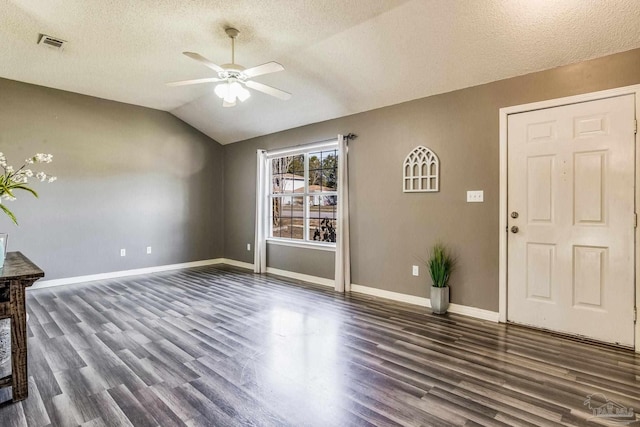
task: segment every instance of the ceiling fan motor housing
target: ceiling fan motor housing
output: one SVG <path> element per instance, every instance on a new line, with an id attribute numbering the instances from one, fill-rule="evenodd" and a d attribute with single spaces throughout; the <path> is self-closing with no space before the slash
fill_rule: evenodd
<path id="1" fill-rule="evenodd" d="M 243 72 L 246 68 L 242 66 L 237 64 L 224 64 L 220 66 L 225 70 L 218 73 L 218 77 L 221 79 L 235 78 L 242 81 L 246 81 L 247 77 Z"/>

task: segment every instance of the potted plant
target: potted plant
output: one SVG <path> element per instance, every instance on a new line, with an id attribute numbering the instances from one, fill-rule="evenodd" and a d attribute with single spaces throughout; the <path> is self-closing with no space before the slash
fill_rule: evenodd
<path id="1" fill-rule="evenodd" d="M 448 283 L 452 272 L 454 268 L 455 261 L 449 250 L 441 243 L 436 243 L 430 252 L 427 264 L 432 281 L 430 297 L 432 312 L 436 314 L 445 314 L 449 306 L 449 290 Z"/>
<path id="2" fill-rule="evenodd" d="M 16 217 L 12 212 L 5 204 L 6 201 L 16 201 L 16 190 L 26 191 L 38 198 L 37 194 L 30 186 L 29 180 L 32 178 L 42 182 L 53 182 L 58 178 L 48 175 L 43 172 L 35 172 L 27 165 L 33 165 L 39 163 L 51 163 L 53 158 L 52 154 L 47 154 L 39 153 L 26 159 L 21 167 L 17 169 L 8 164 L 4 153 L 0 152 L 0 211 L 7 215 L 13 223 L 18 224 Z M 11 360 L 11 348 L 10 344 L 11 330 L 9 321 L 0 321 L 0 372 L 3 366 Z M 8 233 L 0 233 L 0 269 L 3 267 L 5 259 L 6 253 Z"/>
<path id="3" fill-rule="evenodd" d="M 29 179 L 33 177 L 42 182 L 54 182 L 57 178 L 41 172 L 36 173 L 26 166 L 38 163 L 51 163 L 53 158 L 52 154 L 47 154 L 39 153 L 31 157 L 26 159 L 24 164 L 16 170 L 15 168 L 7 164 L 7 159 L 1 151 L 0 153 L 0 188 L 0 210 L 4 212 L 17 226 L 17 220 L 13 213 L 1 202 L 6 201 L 14 201 L 16 198 L 14 194 L 15 190 L 21 190 L 29 192 L 34 196 L 38 197 L 37 193 L 28 185 Z"/>

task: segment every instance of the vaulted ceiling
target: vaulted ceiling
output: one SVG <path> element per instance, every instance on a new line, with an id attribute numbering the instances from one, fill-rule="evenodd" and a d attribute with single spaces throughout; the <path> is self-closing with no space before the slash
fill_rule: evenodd
<path id="1" fill-rule="evenodd" d="M 128 0 L 0 0 L 0 77 L 168 111 L 223 144 L 230 143 L 286 129 L 445 92 L 640 47 L 640 9 L 637 0 L 321 0 L 189 0 L 132 1 Z M 184 51 L 198 52 L 218 64 L 230 63 L 230 43 L 223 28 L 232 26 L 242 31 L 236 43 L 236 62 L 248 67 L 274 60 L 284 65 L 286 71 L 259 77 L 255 80 L 293 93 L 292 100 L 282 101 L 254 91 L 250 99 L 234 108 L 223 108 L 221 100 L 213 94 L 214 83 L 193 86 L 167 87 L 166 82 L 214 76 L 212 71 L 180 53 Z M 40 32 L 69 41 L 61 53 L 37 45 Z"/>

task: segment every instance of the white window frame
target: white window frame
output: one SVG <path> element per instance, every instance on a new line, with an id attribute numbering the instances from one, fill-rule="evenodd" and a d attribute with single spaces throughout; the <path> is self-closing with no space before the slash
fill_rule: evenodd
<path id="1" fill-rule="evenodd" d="M 268 244 L 272 244 L 303 248 L 310 248 L 329 251 L 335 251 L 336 247 L 336 243 L 309 240 L 309 206 L 306 202 L 307 198 L 311 196 L 338 196 L 337 190 L 329 192 L 316 192 L 310 193 L 308 189 L 309 181 L 309 154 L 315 152 L 321 151 L 338 150 L 338 139 L 332 141 L 311 144 L 295 147 L 269 151 L 265 154 L 268 160 L 268 166 L 266 169 L 266 176 L 262 177 L 267 183 L 269 190 L 265 206 L 266 212 L 262 212 L 268 223 L 267 235 L 266 240 Z M 271 237 L 273 233 L 273 224 L 272 201 L 274 197 L 288 197 L 303 197 L 304 214 L 303 215 L 303 225 L 304 231 L 303 240 L 290 239 L 277 237 Z M 294 193 L 274 193 L 271 182 L 272 176 L 272 160 L 277 158 L 304 155 L 304 192 L 298 195 Z"/>

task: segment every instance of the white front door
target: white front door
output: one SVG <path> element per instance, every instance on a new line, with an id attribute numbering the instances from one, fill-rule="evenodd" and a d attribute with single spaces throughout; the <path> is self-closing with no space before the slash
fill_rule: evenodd
<path id="1" fill-rule="evenodd" d="M 513 322 L 586 337 L 627 346 L 634 346 L 634 235 L 635 219 L 634 210 L 635 150 L 634 141 L 635 101 L 634 94 L 509 115 L 508 120 L 508 232 L 507 320 Z"/>

